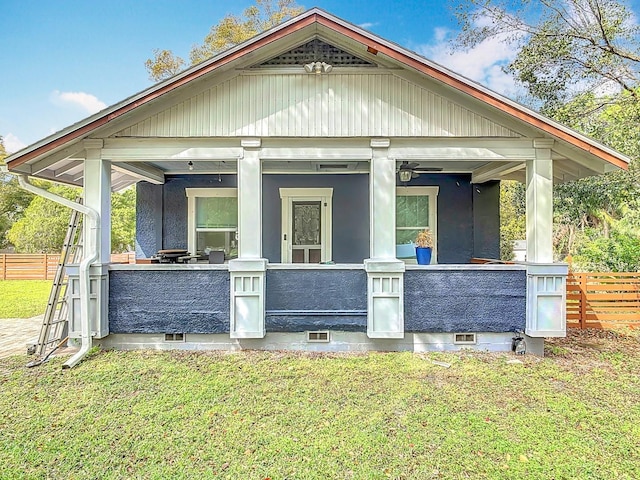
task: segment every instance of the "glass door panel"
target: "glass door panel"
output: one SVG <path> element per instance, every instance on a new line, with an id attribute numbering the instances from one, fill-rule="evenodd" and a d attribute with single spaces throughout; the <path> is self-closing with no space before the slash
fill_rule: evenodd
<path id="1" fill-rule="evenodd" d="M 320 263 L 321 259 L 321 227 L 322 229 L 321 220 L 322 215 L 321 206 L 321 201 L 292 201 L 292 263 Z"/>

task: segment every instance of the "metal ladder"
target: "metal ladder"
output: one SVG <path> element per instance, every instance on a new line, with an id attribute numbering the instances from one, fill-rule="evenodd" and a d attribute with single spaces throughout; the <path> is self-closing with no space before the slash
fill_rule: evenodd
<path id="1" fill-rule="evenodd" d="M 44 363 L 54 351 L 67 342 L 68 327 L 67 316 L 68 310 L 66 265 L 77 263 L 81 260 L 82 244 L 82 232 L 81 228 L 82 216 L 78 211 L 72 210 L 70 219 L 49 297 L 37 343 L 29 348 L 27 353 L 32 353 L 36 355 L 35 359 L 27 364 L 27 367 L 33 367 Z M 81 204 L 81 199 L 77 198 L 76 202 Z"/>

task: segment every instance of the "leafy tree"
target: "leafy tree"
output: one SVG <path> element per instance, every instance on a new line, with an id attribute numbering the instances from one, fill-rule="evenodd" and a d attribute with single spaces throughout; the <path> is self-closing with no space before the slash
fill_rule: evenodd
<path id="1" fill-rule="evenodd" d="M 488 39 L 499 39 L 517 47 L 517 54 L 505 69 L 515 77 L 527 90 L 530 98 L 541 102 L 544 110 L 556 108 L 580 93 L 592 91 L 625 91 L 634 101 L 638 99 L 637 85 L 640 79 L 640 30 L 624 0 L 539 0 L 535 2 L 528 0 L 465 0 L 458 3 L 456 11 L 462 30 L 457 40 L 458 47 L 467 48 L 476 46 Z"/>
<path id="2" fill-rule="evenodd" d="M 619 171 L 600 176 L 583 178 L 577 181 L 560 185 L 555 188 L 554 208 L 556 224 L 556 250 L 563 256 L 584 251 L 594 251 L 588 244 L 592 241 L 601 246 L 624 240 L 628 237 L 640 234 L 640 230 L 627 230 L 626 225 L 633 225 L 640 213 L 640 171 L 637 160 L 640 156 L 640 147 L 637 140 L 640 136 L 640 102 L 630 102 L 625 99 L 619 102 L 610 102 L 604 107 L 593 107 L 600 101 L 591 92 L 580 96 L 556 111 L 556 117 L 573 127 L 606 143 L 631 157 L 632 161 L 628 171 Z M 585 109 L 592 112 L 587 115 L 575 115 Z M 592 266 L 596 264 L 591 254 L 591 260 L 583 264 Z M 614 253 L 620 250 L 607 246 L 606 251 Z M 617 263 L 612 260 L 599 263 L 612 265 Z M 603 241 L 596 241 L 599 237 L 603 237 Z"/>
<path id="3" fill-rule="evenodd" d="M 256 4 L 246 9 L 240 17 L 230 14 L 226 16 L 217 24 L 213 26 L 201 45 L 195 45 L 190 52 L 190 61 L 191 65 L 199 63 L 214 55 L 248 39 L 301 13 L 303 9 L 297 6 L 294 0 L 256 0 Z M 148 59 L 145 64 L 151 80 L 158 81 L 168 78 L 178 73 L 185 66 L 185 60 L 165 49 L 155 49 L 153 58 Z"/>
<path id="4" fill-rule="evenodd" d="M 22 217 L 13 224 L 7 235 L 8 240 L 13 244 L 18 252 L 25 253 L 58 253 L 62 248 L 70 214 L 70 209 L 39 196 L 35 196 L 26 209 Z M 74 200 L 80 193 L 79 189 L 57 185 L 48 188 L 51 192 Z"/>
<path id="5" fill-rule="evenodd" d="M 579 268 L 617 270 L 638 268 L 638 241 L 640 233 L 640 170 L 637 160 L 640 156 L 640 31 L 625 1 L 604 0 L 466 0 L 458 4 L 457 14 L 463 30 L 457 40 L 457 48 L 475 47 L 487 39 L 496 39 L 515 45 L 517 50 L 515 57 L 505 68 L 526 90 L 528 104 L 541 107 L 545 114 L 634 158 L 628 172 L 622 171 L 582 179 L 557 186 L 554 191 L 554 244 L 557 256 L 563 258 L 571 254 Z M 511 235 L 518 218 L 508 198 L 503 197 L 503 239 Z"/>
<path id="6" fill-rule="evenodd" d="M 136 215 L 135 205 L 136 199 L 136 188 L 133 186 L 121 192 L 112 194 L 111 199 L 111 252 L 118 253 L 132 251 L 134 247 L 135 237 Z"/>
<path id="7" fill-rule="evenodd" d="M 7 234 L 7 238 L 19 253 L 59 253 L 62 247 L 71 212 L 69 208 L 39 196 L 32 196 L 32 199 L 24 211 L 22 217 L 13 223 Z M 120 193 L 111 194 L 112 214 L 112 243 L 111 248 L 114 253 L 130 251 L 133 247 L 135 234 L 135 186 Z M 82 194 L 81 189 L 43 182 L 39 186 L 66 198 L 74 200 Z"/>
<path id="8" fill-rule="evenodd" d="M 12 175 L 4 174 L 0 174 L 0 249 L 7 248 L 9 244 L 6 234 L 15 221 L 19 219 L 33 198 L 33 195 L 19 187 L 17 181 Z M 7 156 L 2 139 L 0 136 L 0 165 L 5 166 L 4 160 Z"/>
<path id="9" fill-rule="evenodd" d="M 525 186 L 517 181 L 502 181 L 500 188 L 500 203 L 501 207 L 500 216 L 500 255 L 502 260 L 511 260 L 513 257 L 513 241 L 526 238 Z"/>

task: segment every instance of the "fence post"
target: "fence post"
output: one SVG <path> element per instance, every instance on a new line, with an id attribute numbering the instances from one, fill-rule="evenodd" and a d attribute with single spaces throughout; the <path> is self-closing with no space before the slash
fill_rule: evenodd
<path id="1" fill-rule="evenodd" d="M 6 254 L 1 254 L 2 260 L 1 265 L 2 263 L 2 280 L 6 280 Z"/>
<path id="2" fill-rule="evenodd" d="M 587 273 L 580 273 L 580 326 L 581 329 L 586 329 L 587 301 L 586 291 L 587 287 Z"/>

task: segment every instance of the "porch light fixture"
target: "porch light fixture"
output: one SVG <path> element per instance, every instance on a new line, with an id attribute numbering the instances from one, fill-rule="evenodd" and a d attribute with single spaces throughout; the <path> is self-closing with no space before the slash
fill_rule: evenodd
<path id="1" fill-rule="evenodd" d="M 189 161 L 188 163 L 188 167 L 189 171 L 193 171 L 194 169 L 194 165 L 192 161 Z"/>
<path id="2" fill-rule="evenodd" d="M 324 62 L 316 61 L 304 65 L 304 68 L 307 73 L 311 73 L 318 74 L 327 73 L 332 72 L 333 66 Z"/>
<path id="3" fill-rule="evenodd" d="M 399 174 L 399 178 L 401 182 L 405 183 L 410 181 L 412 177 L 412 171 L 409 169 L 400 169 L 398 173 Z"/>

